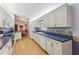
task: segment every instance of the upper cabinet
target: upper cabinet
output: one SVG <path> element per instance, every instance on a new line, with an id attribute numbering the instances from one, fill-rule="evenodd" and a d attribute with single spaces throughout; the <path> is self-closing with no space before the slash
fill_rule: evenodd
<path id="1" fill-rule="evenodd" d="M 50 14 L 49 12 L 45 18 L 45 22 L 46 20 L 47 27 L 56 27 L 56 16 L 55 12 L 50 12 Z"/>
<path id="2" fill-rule="evenodd" d="M 55 12 L 56 18 L 56 27 L 71 27 L 71 10 L 69 5 L 67 4 L 65 4 L 61 6 L 55 10 L 56 14 Z"/>
<path id="3" fill-rule="evenodd" d="M 5 28 L 13 28 L 14 26 L 14 19 L 12 19 L 10 15 L 5 11 L 7 10 L 4 10 L 1 6 L 0 8 L 0 27 Z"/>
<path id="4" fill-rule="evenodd" d="M 44 27 L 72 27 L 71 14 L 71 7 L 67 4 L 65 4 L 61 6 L 52 11 L 45 15 L 39 18 L 40 19 L 42 19 L 42 23 Z"/>

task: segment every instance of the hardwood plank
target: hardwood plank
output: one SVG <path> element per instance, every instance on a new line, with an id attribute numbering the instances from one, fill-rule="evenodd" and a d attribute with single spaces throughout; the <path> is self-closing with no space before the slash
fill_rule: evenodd
<path id="1" fill-rule="evenodd" d="M 47 53 L 38 46 L 33 40 L 29 39 L 30 38 L 26 36 L 25 38 L 24 36 L 22 40 L 19 40 L 17 41 L 15 46 L 13 55 L 47 55 Z"/>

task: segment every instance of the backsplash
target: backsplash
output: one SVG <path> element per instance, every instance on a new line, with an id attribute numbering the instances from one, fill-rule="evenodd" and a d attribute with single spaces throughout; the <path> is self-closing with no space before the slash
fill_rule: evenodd
<path id="1" fill-rule="evenodd" d="M 56 27 L 58 28 L 54 27 L 56 28 L 52 27 L 48 27 L 47 30 L 48 32 L 52 32 L 55 33 L 68 35 L 72 35 L 72 29 L 69 27 Z"/>

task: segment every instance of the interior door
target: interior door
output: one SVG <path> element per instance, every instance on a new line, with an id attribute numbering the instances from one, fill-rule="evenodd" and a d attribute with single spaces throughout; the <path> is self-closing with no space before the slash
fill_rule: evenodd
<path id="1" fill-rule="evenodd" d="M 15 31 L 18 31 L 18 26 L 19 25 L 15 24 Z"/>

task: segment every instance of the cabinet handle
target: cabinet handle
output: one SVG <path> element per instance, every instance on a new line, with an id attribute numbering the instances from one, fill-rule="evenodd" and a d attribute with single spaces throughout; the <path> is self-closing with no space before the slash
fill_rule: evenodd
<path id="1" fill-rule="evenodd" d="M 58 44 L 60 43 L 56 42 L 54 43 Z"/>

